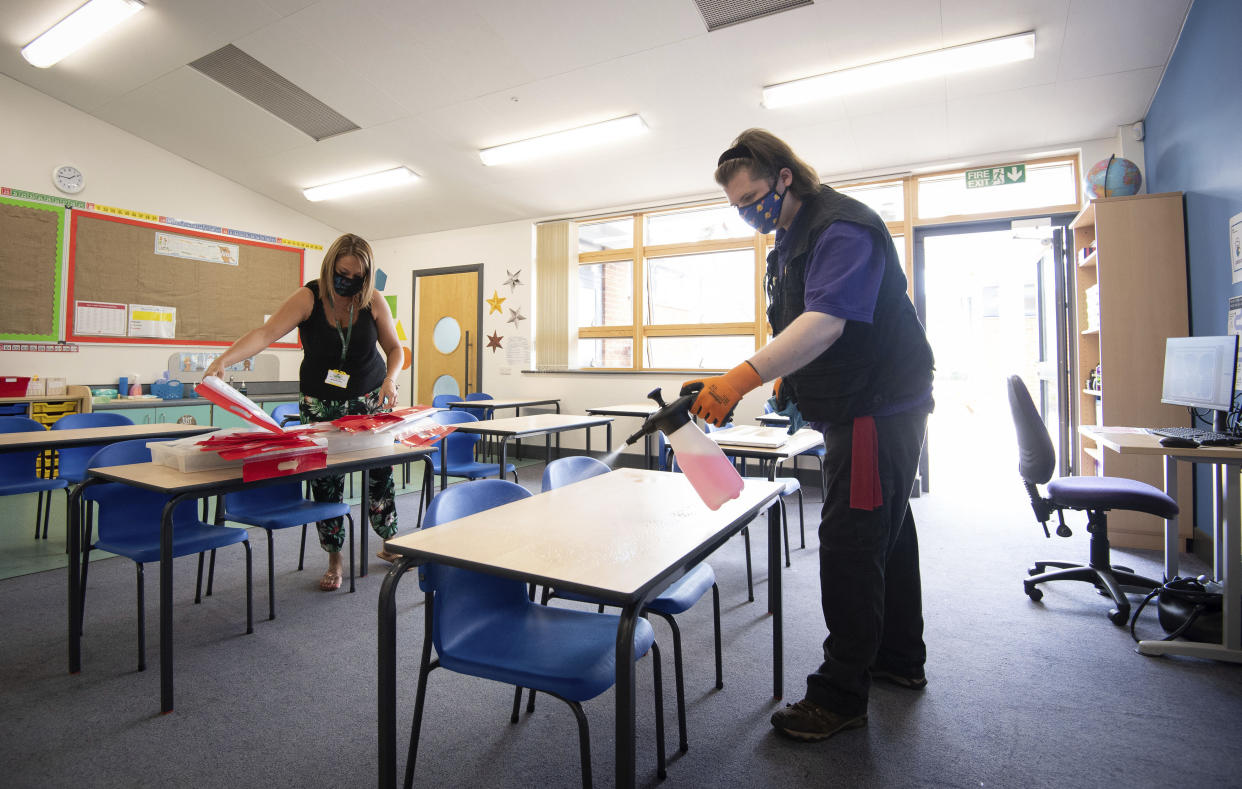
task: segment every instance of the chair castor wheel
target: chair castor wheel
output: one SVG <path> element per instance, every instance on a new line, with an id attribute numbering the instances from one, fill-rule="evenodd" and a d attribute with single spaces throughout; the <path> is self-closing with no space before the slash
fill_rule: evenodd
<path id="1" fill-rule="evenodd" d="M 1039 588 L 1032 584 L 1028 584 L 1024 583 L 1024 590 L 1027 596 L 1033 601 L 1039 602 L 1043 596 L 1043 592 Z"/>
<path id="2" fill-rule="evenodd" d="M 1108 614 L 1109 620 L 1116 625 L 1123 626 L 1129 621 L 1129 610 L 1125 610 L 1111 609 Z"/>

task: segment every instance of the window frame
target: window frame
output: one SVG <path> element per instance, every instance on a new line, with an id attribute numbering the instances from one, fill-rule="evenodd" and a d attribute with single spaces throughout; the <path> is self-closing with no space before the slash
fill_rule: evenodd
<path id="1" fill-rule="evenodd" d="M 632 366 L 628 368 L 607 367 L 578 369 L 596 370 L 672 372 L 680 369 L 645 366 L 645 338 L 663 336 L 698 336 L 751 335 L 757 352 L 772 333 L 766 317 L 766 294 L 763 288 L 767 249 L 775 244 L 775 235 L 755 233 L 748 237 L 654 245 L 645 245 L 646 217 L 729 204 L 723 198 L 717 198 L 670 206 L 663 206 L 571 219 L 578 226 L 629 218 L 633 220 L 633 242 L 630 248 L 583 252 L 573 251 L 576 266 L 618 261 L 632 261 L 632 321 L 630 325 L 595 327 L 575 327 L 578 339 L 611 338 L 631 338 L 633 345 Z M 746 249 L 753 251 L 755 265 L 754 278 L 755 309 L 753 321 L 703 324 L 647 325 L 642 321 L 648 258 Z M 921 179 L 963 174 L 968 169 L 980 169 L 983 164 L 844 181 L 824 181 L 834 188 L 901 183 L 904 197 L 903 220 L 885 222 L 890 234 L 902 240 L 908 293 L 913 298 L 914 231 L 916 227 L 1026 216 L 1034 214 L 1077 213 L 1081 206 L 1082 192 L 1080 186 L 1081 154 L 1073 153 L 1026 159 L 1017 159 L 993 165 L 1020 163 L 1028 165 L 1067 162 L 1071 164 L 1078 203 L 1052 206 L 1031 206 L 1013 210 L 954 215 L 924 219 L 918 219 L 918 186 Z"/>

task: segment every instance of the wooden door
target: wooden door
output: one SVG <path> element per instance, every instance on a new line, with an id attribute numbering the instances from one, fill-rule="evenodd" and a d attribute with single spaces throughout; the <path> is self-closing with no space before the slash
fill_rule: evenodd
<path id="1" fill-rule="evenodd" d="M 463 397 L 469 392 L 479 390 L 478 352 L 479 271 L 421 275 L 416 278 L 416 383 L 417 403 L 429 405 L 436 394 L 452 394 Z"/>

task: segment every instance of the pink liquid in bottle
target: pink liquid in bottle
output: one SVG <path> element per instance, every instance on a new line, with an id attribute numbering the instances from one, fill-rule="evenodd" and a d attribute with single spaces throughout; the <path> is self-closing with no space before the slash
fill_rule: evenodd
<path id="1" fill-rule="evenodd" d="M 716 510 L 727 501 L 737 497 L 743 488 L 743 481 L 737 470 L 719 447 L 702 433 L 693 423 L 687 423 L 668 437 L 673 447 L 677 464 L 705 504 L 712 510 Z"/>

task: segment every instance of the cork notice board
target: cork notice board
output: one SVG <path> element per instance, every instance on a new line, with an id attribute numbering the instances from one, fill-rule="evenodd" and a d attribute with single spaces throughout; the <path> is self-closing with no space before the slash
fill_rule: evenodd
<path id="1" fill-rule="evenodd" d="M 61 297 L 61 263 L 65 208 L 0 197 L 0 284 L 0 338 L 11 340 L 58 341 L 59 337 L 59 308 Z"/>
<path id="2" fill-rule="evenodd" d="M 193 345 L 226 345 L 264 322 L 302 283 L 303 250 L 231 236 L 224 236 L 89 212 L 71 212 L 66 334 L 71 341 Z M 77 332 L 74 306 L 77 301 L 151 305 L 175 308 L 175 338 L 97 336 Z M 237 247 L 236 266 L 156 253 L 156 233 L 209 241 Z M 297 343 L 275 343 L 274 347 L 298 348 Z"/>

